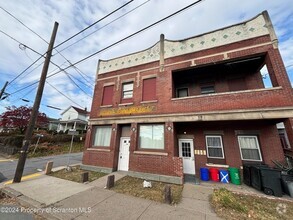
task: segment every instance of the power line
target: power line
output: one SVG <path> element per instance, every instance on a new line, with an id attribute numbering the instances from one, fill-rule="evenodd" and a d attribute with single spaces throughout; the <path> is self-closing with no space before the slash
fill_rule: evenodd
<path id="1" fill-rule="evenodd" d="M 123 8 L 135 0 L 131 0 L 129 1 L 123 5 L 119 7 L 105 16 L 98 20 L 82 30 L 70 37 L 64 41 L 55 46 L 54 49 L 62 45 L 70 40 L 83 32 L 96 24 L 113 14 Z"/>
<path id="2" fill-rule="evenodd" d="M 10 38 L 16 42 L 19 43 L 19 46 L 23 46 L 25 50 L 27 48 L 40 55 L 42 55 L 30 47 L 25 44 L 24 44 L 17 40 L 13 37 L 5 32 L 1 30 L 0 31 L 2 33 L 6 36 Z"/>
<path id="3" fill-rule="evenodd" d="M 83 90 L 69 75 L 69 73 L 64 70 L 58 65 L 56 64 L 52 61 L 50 61 L 51 63 L 60 69 L 60 71 L 63 71 L 73 83 L 73 84 L 88 96 L 92 98 L 92 97 L 88 95 L 88 93 Z M 30 49 L 34 52 L 41 56 L 43 56 L 43 55 L 35 50 L 30 48 L 31 47 L 26 46 L 23 44 L 19 41 L 12 37 L 10 38 L 14 40 L 17 42 L 21 45 L 24 45 L 24 46 L 29 48 Z M 69 61 L 62 55 L 67 61 L 67 63 L 68 61 L 71 67 L 71 65 L 73 66 L 75 65 L 71 64 L 71 62 Z M 18 78 L 20 76 L 19 74 Z M 2 32 L 1 29 L 0 31 Z"/>
<path id="4" fill-rule="evenodd" d="M 61 70 L 57 71 L 57 72 L 47 76 L 47 79 L 58 74 L 59 73 L 70 68 L 74 65 L 80 64 L 82 62 L 114 46 L 146 30 L 168 19 L 182 12 L 199 3 L 203 1 L 204 0 L 199 0 L 195 2 L 194 2 L 187 6 L 165 17 L 151 24 L 146 27 L 139 30 L 140 31 L 135 32 L 120 40 L 94 53 L 68 66 Z M 22 89 L 17 90 L 16 92 L 10 94 L 14 94 L 27 88 L 38 83 L 38 81 Z"/>
<path id="5" fill-rule="evenodd" d="M 43 38 L 37 33 L 26 25 L 19 19 L 16 17 L 11 13 L 5 9 L 1 6 L 0 7 L 0 8 L 15 19 L 28 29 L 44 41 L 46 42 L 47 41 Z"/>
<path id="6" fill-rule="evenodd" d="M 71 39 L 88 29 L 96 24 L 101 21 L 108 17 L 116 12 L 129 4 L 135 0 L 131 0 L 113 11 L 100 19 L 82 30 L 56 46 L 52 49 L 55 49 Z M 34 31 L 17 18 L 11 13 L 7 11 L 7 10 L 0 6 L 2 10 L 3 10 L 11 16 L 18 21 L 27 28 L 41 38 L 41 39 L 47 43 L 48 43 L 47 41 Z M 39 60 L 44 56 L 47 52 L 42 55 L 28 67 L 19 74 L 11 81 L 8 83 L 10 84 L 23 74 L 25 72 Z M 21 43 L 20 42 L 3 32 L 3 34 L 4 34 L 19 43 Z M 70 64 L 70 66 L 74 66 L 73 64 L 69 62 Z M 27 47 L 27 46 L 23 44 L 23 45 Z M 57 50 L 56 51 L 59 53 Z M 67 58 L 66 60 L 68 61 Z M 35 50 L 34 52 L 36 52 Z"/>
<path id="7" fill-rule="evenodd" d="M 150 25 L 146 26 L 148 27 L 143 28 L 136 32 L 112 44 L 98 51 L 72 64 L 75 65 L 76 65 L 98 54 L 120 43 L 142 32 L 164 21 L 178 14 L 195 5 L 199 3 L 204 0 L 199 0 L 195 2 L 173 13 L 155 22 Z M 48 78 L 53 76 L 57 74 L 58 74 L 58 72 L 54 74 L 48 76 Z M 71 65 L 66 67 L 63 69 L 65 70 L 71 67 Z"/>
<path id="8" fill-rule="evenodd" d="M 144 2 L 127 12 L 123 14 L 115 19 L 111 21 L 99 28 L 92 32 L 88 34 L 71 44 L 67 46 L 58 52 L 61 52 L 78 43 L 84 39 L 92 35 L 98 31 L 104 28 L 118 20 L 130 13 L 136 10 L 142 6 L 150 1 L 151 0 L 148 0 Z"/>
<path id="9" fill-rule="evenodd" d="M 5 9 L 1 6 L 0 7 L 0 8 L 16 20 L 29 30 L 37 36 L 46 43 L 49 44 L 49 42 L 45 40 L 42 36 L 37 33 L 25 24 L 19 19 L 7 10 Z M 71 65 L 73 64 L 62 54 L 56 49 L 55 49 L 59 55 L 60 55 Z M 10 36 L 5 33 L 3 34 L 5 34 L 12 39 L 17 42 L 21 45 L 24 45 L 24 47 L 26 46 L 14 38 Z M 79 74 L 85 79 L 81 74 L 82 72 L 79 70 L 78 72 L 77 69 L 74 70 Z M 87 74 L 82 73 L 85 75 Z M 34 51 L 34 52 L 38 53 L 35 51 Z M 39 54 L 39 55 L 43 56 L 40 54 Z"/>
<path id="10" fill-rule="evenodd" d="M 75 104 L 81 107 L 82 109 L 83 107 L 77 103 L 69 97 L 60 91 L 54 86 L 46 80 L 47 83 L 59 93 Z"/>

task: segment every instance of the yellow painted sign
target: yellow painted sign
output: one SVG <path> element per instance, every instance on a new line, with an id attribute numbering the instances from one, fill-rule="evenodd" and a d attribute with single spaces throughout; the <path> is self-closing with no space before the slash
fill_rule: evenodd
<path id="1" fill-rule="evenodd" d="M 154 106 L 133 106 L 129 107 L 123 107 L 107 109 L 101 109 L 99 115 L 99 116 L 103 116 L 120 115 L 127 115 L 138 114 L 147 113 L 155 111 L 156 107 Z"/>

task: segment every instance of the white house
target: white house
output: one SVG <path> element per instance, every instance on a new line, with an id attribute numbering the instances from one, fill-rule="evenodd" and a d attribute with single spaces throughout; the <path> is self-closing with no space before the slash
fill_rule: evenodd
<path id="1" fill-rule="evenodd" d="M 89 113 L 86 109 L 82 109 L 72 106 L 69 107 L 61 113 L 61 119 L 58 121 L 52 121 L 52 129 L 54 126 L 53 124 L 57 124 L 57 128 L 56 129 L 58 132 L 61 131 L 65 132 L 66 130 L 71 129 L 75 129 L 79 131 L 86 131 L 88 122 L 89 114 Z"/>

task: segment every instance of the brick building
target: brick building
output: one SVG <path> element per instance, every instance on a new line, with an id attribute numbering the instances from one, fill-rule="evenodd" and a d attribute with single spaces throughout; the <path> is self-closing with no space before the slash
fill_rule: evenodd
<path id="1" fill-rule="evenodd" d="M 199 175 L 200 167 L 241 167 L 244 162 L 260 162 L 272 165 L 272 160 L 284 160 L 284 154 L 276 125 L 276 123 L 284 122 L 291 146 L 293 146 L 292 122 L 288 119 L 293 116 L 293 94 L 291 85 L 278 49 L 278 42 L 267 11 L 248 21 L 179 41 L 166 40 L 162 34 L 158 43 L 149 49 L 106 61 L 100 60 L 98 65 L 97 76 L 83 159 L 83 164 L 107 171 L 121 170 L 128 171 L 130 175 L 139 176 L 170 182 L 182 183 L 184 174 Z M 266 89 L 260 70 L 266 65 L 272 86 Z"/>

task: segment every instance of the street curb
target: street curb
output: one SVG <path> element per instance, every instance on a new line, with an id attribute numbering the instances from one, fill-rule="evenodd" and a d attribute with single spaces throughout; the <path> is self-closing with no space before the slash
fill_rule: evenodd
<path id="1" fill-rule="evenodd" d="M 15 190 L 9 187 L 6 187 L 1 189 L 2 192 L 10 197 L 15 198 L 16 198 L 20 205 L 22 206 L 35 208 L 37 209 L 46 207 L 46 205 L 30 198 Z M 35 215 L 37 215 L 46 218 L 44 219 L 55 220 L 61 220 L 45 212 L 42 213 L 35 213 Z"/>
<path id="2" fill-rule="evenodd" d="M 57 167 L 52 168 L 52 170 L 50 171 L 55 172 L 66 168 L 68 166 L 61 166 Z M 78 163 L 74 164 L 71 164 L 70 167 L 72 167 L 82 165 L 82 163 Z"/>

